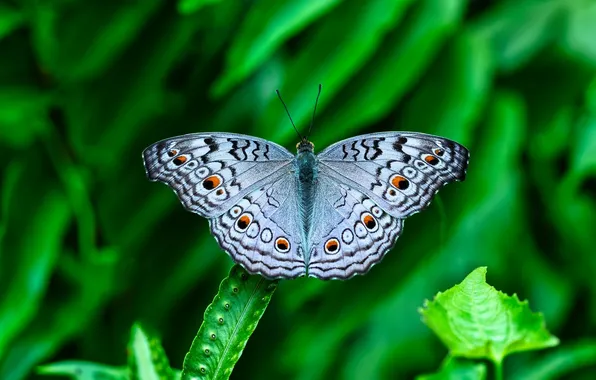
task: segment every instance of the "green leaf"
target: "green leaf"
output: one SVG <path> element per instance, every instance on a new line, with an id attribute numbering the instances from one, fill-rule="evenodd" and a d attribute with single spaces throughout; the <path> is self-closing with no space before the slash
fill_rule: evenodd
<path id="1" fill-rule="evenodd" d="M 542 49 L 564 33 L 567 0 L 510 0 L 498 3 L 491 12 L 486 12 L 483 17 L 476 21 L 471 27 L 472 32 L 479 37 L 488 40 L 497 66 L 504 71 L 511 71 L 523 65 Z"/>
<path id="2" fill-rule="evenodd" d="M 556 350 L 538 358 L 533 362 L 527 363 L 525 367 L 518 369 L 510 378 L 516 380 L 532 379 L 551 380 L 566 378 L 572 378 L 573 372 L 583 368 L 588 369 L 596 365 L 596 340 L 592 339 L 586 339 L 567 345 L 562 345 Z"/>
<path id="3" fill-rule="evenodd" d="M 22 331 L 35 316 L 41 302 L 62 247 L 61 243 L 69 225 L 71 211 L 65 196 L 56 187 L 52 182 L 43 176 L 42 167 L 39 163 L 40 155 L 32 151 L 23 162 L 12 162 L 8 167 L 2 192 L 2 233 L 0 241 L 0 327 L 0 354 L 10 347 L 13 339 Z"/>
<path id="4" fill-rule="evenodd" d="M 178 0 L 178 11 L 182 14 L 188 14 L 195 13 L 203 7 L 210 4 L 219 2 L 221 0 Z"/>
<path id="5" fill-rule="evenodd" d="M 7 143 L 17 148 L 23 148 L 30 145 L 38 135 L 40 135 L 47 131 L 48 126 L 46 113 L 47 111 L 47 97 L 35 89 L 27 87 L 11 87 L 5 86 L 0 89 L 0 141 Z"/>
<path id="6" fill-rule="evenodd" d="M 596 39 L 592 38 L 596 35 L 596 3 L 591 0 L 574 0 L 567 3 L 569 10 L 569 26 L 561 38 L 561 46 L 572 54 L 582 60 L 584 60 L 596 67 Z"/>
<path id="7" fill-rule="evenodd" d="M 486 42 L 468 33 L 462 33 L 450 42 L 441 57 L 425 76 L 419 89 L 405 106 L 404 115 L 404 121 L 400 128 L 404 130 L 424 131 L 452 138 L 464 144 L 471 139 L 471 130 L 475 127 L 477 119 L 485 104 L 489 94 L 493 74 L 492 65 Z M 433 112 L 425 112 L 432 103 Z"/>
<path id="8" fill-rule="evenodd" d="M 74 379 L 83 380 L 95 380 L 99 379 L 106 380 L 125 380 L 129 379 L 127 367 L 115 367 L 96 363 L 81 361 L 63 361 L 37 367 L 37 373 L 43 375 L 61 375 L 70 377 Z"/>
<path id="9" fill-rule="evenodd" d="M 227 54 L 226 70 L 214 85 L 211 92 L 217 97 L 224 95 L 230 88 L 244 79 L 263 63 L 283 42 L 338 4 L 339 0 L 293 0 L 289 1 L 267 0 L 257 2 L 250 8 L 234 41 Z"/>
<path id="10" fill-rule="evenodd" d="M 249 338 L 254 331 L 259 321 L 270 301 L 271 297 L 277 286 L 277 281 L 268 280 L 258 275 L 249 275 L 240 265 L 233 265 L 229 275 L 220 285 L 219 290 L 213 301 L 207 308 L 204 315 L 204 321 L 199 330 L 184 361 L 182 375 L 183 379 L 203 378 L 208 379 L 228 379 Z"/>
<path id="11" fill-rule="evenodd" d="M 456 358 L 449 356 L 442 365 L 439 371 L 433 374 L 423 375 L 415 377 L 418 380 L 482 380 L 486 379 L 487 371 L 486 365 L 483 363 L 476 363 L 472 361 Z"/>
<path id="12" fill-rule="evenodd" d="M 543 317 L 540 313 L 533 313 L 529 308 L 527 301 L 520 302 L 516 295 L 508 296 L 486 283 L 486 267 L 479 267 L 468 275 L 461 283 L 444 292 L 439 292 L 432 301 L 425 301 L 424 307 L 420 310 L 423 320 L 443 342 L 454 356 L 489 359 L 498 364 L 509 354 L 514 352 L 541 349 L 558 345 L 559 340 L 547 331 Z"/>
<path id="13" fill-rule="evenodd" d="M 129 348 L 131 353 L 129 356 L 130 379 L 149 380 L 174 379 L 174 373 L 170 367 L 168 359 L 158 339 L 157 338 L 148 336 L 138 323 L 132 326 Z"/>
<path id="14" fill-rule="evenodd" d="M 0 40 L 4 37 L 8 35 L 14 30 L 21 26 L 25 22 L 23 15 L 20 11 L 16 10 L 13 8 L 3 4 L 0 4 Z"/>

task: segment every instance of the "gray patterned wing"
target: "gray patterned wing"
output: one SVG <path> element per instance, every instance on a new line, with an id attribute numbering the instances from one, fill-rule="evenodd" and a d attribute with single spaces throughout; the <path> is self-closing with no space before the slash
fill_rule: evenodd
<path id="1" fill-rule="evenodd" d="M 222 249 L 230 255 L 234 262 L 241 264 L 251 273 L 260 274 L 269 278 L 293 278 L 306 274 L 302 244 L 301 231 L 297 225 L 296 180 L 292 164 L 294 156 L 281 146 L 262 139 L 244 135 L 224 133 L 201 133 L 181 136 L 157 142 L 144 150 L 143 157 L 147 175 L 151 180 L 165 183 L 174 190 L 187 210 L 209 218 L 211 231 Z"/>
<path id="2" fill-rule="evenodd" d="M 468 163 L 469 154 L 467 149 L 456 142 L 437 136 L 412 132 L 384 132 L 359 136 L 341 141 L 322 151 L 318 156 L 321 176 L 329 177 L 355 189 L 366 195 L 385 211 L 395 217 L 402 219 L 422 210 L 429 205 L 435 193 L 444 185 L 453 181 L 464 180 Z"/>
<path id="3" fill-rule="evenodd" d="M 199 133 L 180 136 L 160 141 L 143 150 L 143 157 L 146 173 L 150 180 L 163 182 L 173 189 L 186 209 L 208 218 L 220 215 L 227 211 L 248 193 L 288 171 L 294 156 L 283 147 L 265 140 L 245 135 L 228 133 Z"/>
<path id="4" fill-rule="evenodd" d="M 360 136 L 338 142 L 318 154 L 319 172 L 308 251 L 307 270 L 309 276 L 325 279 L 346 279 L 358 274 L 363 274 L 382 259 L 395 243 L 403 228 L 403 219 L 421 210 L 428 205 L 439 188 L 449 182 L 464 179 L 468 161 L 468 151 L 462 146 L 450 140 L 426 134 L 387 132 Z"/>
<path id="5" fill-rule="evenodd" d="M 244 266 L 250 273 L 263 275 L 268 278 L 293 278 L 305 275 L 306 267 L 302 242 L 302 232 L 298 217 L 297 188 L 295 174 L 288 170 L 285 174 L 247 194 L 240 199 L 225 213 L 210 220 L 211 231 L 216 238 L 220 246 L 231 256 L 234 261 Z"/>
<path id="6" fill-rule="evenodd" d="M 372 266 L 379 262 L 392 247 L 402 231 L 403 221 L 388 214 L 371 198 L 353 187 L 329 177 L 320 176 L 317 184 L 312 229 L 309 239 L 308 276 L 324 279 L 347 279 L 359 274 L 363 274 L 369 271 Z"/>

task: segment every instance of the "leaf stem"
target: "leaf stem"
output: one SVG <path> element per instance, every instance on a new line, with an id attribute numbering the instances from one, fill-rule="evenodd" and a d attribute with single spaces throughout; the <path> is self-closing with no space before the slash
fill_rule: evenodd
<path id="1" fill-rule="evenodd" d="M 503 380 L 503 371 L 502 360 L 496 360 L 494 361 L 495 369 L 495 377 L 494 375 L 495 380 Z"/>

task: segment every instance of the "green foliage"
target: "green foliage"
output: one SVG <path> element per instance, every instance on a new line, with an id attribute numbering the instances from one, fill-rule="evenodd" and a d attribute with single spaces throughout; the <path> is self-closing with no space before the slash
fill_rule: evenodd
<path id="1" fill-rule="evenodd" d="M 38 367 L 38 373 L 42 375 L 56 375 L 67 376 L 74 379 L 83 380 L 105 379 L 108 380 L 125 380 L 129 379 L 128 369 L 125 367 L 113 367 L 89 362 L 75 361 L 64 361 L 62 362 L 54 363 Z"/>
<path id="2" fill-rule="evenodd" d="M 438 369 L 446 352 L 415 313 L 422 299 L 459 281 L 475 267 L 488 266 L 496 288 L 530 300 L 562 344 L 555 349 L 515 355 L 505 361 L 504 371 L 516 378 L 560 378 L 591 379 L 596 365 L 593 342 L 596 333 L 595 230 L 596 220 L 596 3 L 592 0 L 518 0 L 226 1 L 0 0 L 0 350 L 0 379 L 23 380 L 39 365 L 70 360 L 122 365 L 129 328 L 138 320 L 150 331 L 158 331 L 173 368 L 180 368 L 199 326 L 200 318 L 232 264 L 210 235 L 208 221 L 185 212 L 169 188 L 146 181 L 140 157 L 142 149 L 160 139 L 191 132 L 225 131 L 246 133 L 266 138 L 293 149 L 297 138 L 274 91 L 279 87 L 301 132 L 307 128 L 319 82 L 323 87 L 312 136 L 317 151 L 342 138 L 366 132 L 405 129 L 440 134 L 464 143 L 472 153 L 466 182 L 449 185 L 440 192 L 442 209 L 434 202 L 429 209 L 408 219 L 394 250 L 367 275 L 346 282 L 284 281 L 234 368 L 231 378 L 360 379 L 409 378 Z"/>
<path id="3" fill-rule="evenodd" d="M 487 377 L 487 370 L 484 363 L 476 363 L 452 357 L 448 357 L 443 363 L 439 371 L 436 373 L 428 375 L 422 375 L 415 378 L 418 380 L 485 380 Z"/>
<path id="4" fill-rule="evenodd" d="M 81 361 L 65 361 L 42 366 L 38 367 L 37 373 L 45 375 L 61 375 L 80 380 L 107 379 L 112 380 L 132 379 L 155 380 L 180 378 L 180 371 L 174 371 L 169 367 L 169 363 L 161 344 L 155 337 L 148 336 L 146 332 L 136 323 L 132 328 L 128 351 L 129 353 L 128 359 L 129 359 L 128 367 L 116 367 Z"/>
<path id="5" fill-rule="evenodd" d="M 129 378 L 135 380 L 163 380 L 176 378 L 174 371 L 170 368 L 168 359 L 160 343 L 156 338 L 148 336 L 139 325 L 133 325 L 129 348 L 130 353 L 128 357 Z"/>
<path id="6" fill-rule="evenodd" d="M 530 310 L 527 301 L 521 302 L 516 295 L 508 296 L 486 283 L 486 267 L 480 267 L 473 271 L 459 284 L 444 292 L 439 292 L 432 301 L 426 301 L 424 307 L 420 311 L 424 321 L 446 345 L 452 355 L 480 359 L 484 358 L 499 363 L 510 353 L 556 346 L 560 342 L 546 330 L 543 316 Z"/>
<path id="7" fill-rule="evenodd" d="M 277 281 L 270 281 L 258 275 L 249 275 L 240 265 L 234 265 L 231 270 L 229 276 L 224 279 L 220 285 L 219 290 L 213 301 L 207 308 L 204 315 L 204 321 L 200 328 L 184 361 L 182 379 L 194 379 L 198 378 L 213 379 L 228 379 L 248 340 L 255 329 L 270 301 L 271 297 L 277 286 Z"/>
<path id="8" fill-rule="evenodd" d="M 432 301 L 427 300 L 420 310 L 424 323 L 429 326 L 448 348 L 452 356 L 476 359 L 488 359 L 494 362 L 499 372 L 504 358 L 511 353 L 552 347 L 559 344 L 559 340 L 546 330 L 544 318 L 541 313 L 533 313 L 529 308 L 527 301 L 521 302 L 516 295 L 508 296 L 486 283 L 486 267 L 479 267 L 468 275 L 461 283 L 443 292 L 437 293 Z M 449 362 L 440 371 L 445 373 L 467 369 Z M 468 371 L 478 370 L 474 367 Z"/>

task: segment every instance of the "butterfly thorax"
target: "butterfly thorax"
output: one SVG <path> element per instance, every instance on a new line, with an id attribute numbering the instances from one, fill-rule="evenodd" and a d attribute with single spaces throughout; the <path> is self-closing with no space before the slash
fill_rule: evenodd
<path id="1" fill-rule="evenodd" d="M 304 237 L 308 237 L 310 232 L 311 220 L 313 213 L 313 205 L 315 198 L 315 185 L 318 172 L 318 164 L 317 159 L 313 152 L 314 147 L 312 143 L 306 140 L 302 140 L 298 145 L 298 153 L 295 160 L 298 182 L 298 189 L 300 197 L 300 215 L 303 227 Z"/>

